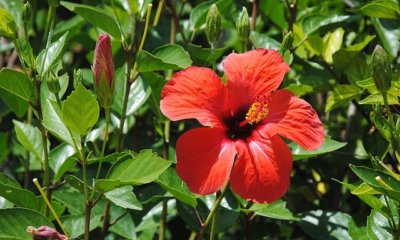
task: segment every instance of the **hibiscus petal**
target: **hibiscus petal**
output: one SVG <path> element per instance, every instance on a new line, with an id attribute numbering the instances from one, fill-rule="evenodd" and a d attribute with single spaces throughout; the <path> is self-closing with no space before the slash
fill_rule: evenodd
<path id="1" fill-rule="evenodd" d="M 231 176 L 231 186 L 234 192 L 246 199 L 261 203 L 271 203 L 282 197 L 287 191 L 290 184 L 290 175 L 292 167 L 292 155 L 290 150 L 286 144 L 282 141 L 279 136 L 276 135 L 271 138 L 266 139 L 259 136 L 248 139 L 247 142 L 243 141 L 237 142 L 238 157 L 233 168 Z"/>
<path id="2" fill-rule="evenodd" d="M 230 100 L 234 100 L 233 105 L 238 107 L 243 104 L 248 105 L 259 96 L 265 95 L 278 88 L 282 81 L 285 75 L 290 69 L 288 65 L 276 50 L 258 49 L 241 54 L 233 53 L 227 56 L 223 63 L 223 68 L 228 80 L 227 85 L 228 91 L 230 96 Z"/>
<path id="3" fill-rule="evenodd" d="M 187 185 L 192 192 L 205 195 L 213 193 L 219 190 L 227 183 L 236 152 L 235 144 L 227 138 L 226 138 L 224 130 L 217 128 L 197 128 L 189 131 L 184 134 L 178 139 L 176 147 L 177 163 L 176 169 L 178 174 Z"/>
<path id="4" fill-rule="evenodd" d="M 294 141 L 307 150 L 314 150 L 319 148 L 324 142 L 324 132 L 322 124 L 315 110 L 305 101 L 296 97 L 288 90 L 278 90 L 271 95 L 271 100 L 269 104 L 269 111 L 268 115 L 257 130 L 264 136 L 267 134 L 270 136 L 277 134 Z"/>
<path id="5" fill-rule="evenodd" d="M 169 82 L 167 82 L 162 91 L 161 96 L 161 112 L 169 118 L 174 121 L 185 119 L 196 118 L 203 126 L 220 126 L 221 123 L 218 117 L 223 108 L 225 95 L 225 88 L 219 76 L 212 71 L 211 69 L 198 67 L 190 67 L 175 74 Z"/>

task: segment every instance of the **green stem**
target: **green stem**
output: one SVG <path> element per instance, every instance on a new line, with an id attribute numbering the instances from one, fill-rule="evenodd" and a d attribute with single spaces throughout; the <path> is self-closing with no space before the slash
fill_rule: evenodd
<path id="1" fill-rule="evenodd" d="M 101 239 L 104 240 L 108 231 L 108 230 L 110 226 L 110 209 L 111 205 L 109 201 L 107 201 L 105 206 L 104 213 L 104 217 L 102 229 Z"/>
<path id="2" fill-rule="evenodd" d="M 167 200 L 163 200 L 162 205 L 162 210 L 160 220 L 160 224 L 158 240 L 164 240 L 165 238 L 166 221 L 168 209 Z"/>
<path id="3" fill-rule="evenodd" d="M 217 70 L 216 69 L 216 64 L 215 49 L 215 45 L 214 43 L 210 43 L 211 49 L 211 58 L 213 71 Z"/>
<path id="4" fill-rule="evenodd" d="M 42 184 L 44 188 L 47 188 L 47 194 L 49 191 L 50 176 L 49 167 L 49 162 L 48 153 L 47 148 L 48 150 L 47 141 L 47 135 L 46 130 L 42 124 L 41 125 L 40 129 L 41 133 L 44 157 L 44 169 L 43 184 Z M 42 122 L 43 120 L 43 119 L 41 111 L 40 110 L 39 121 Z M 48 214 L 47 207 L 46 209 L 46 215 Z"/>
<path id="5" fill-rule="evenodd" d="M 398 135 L 396 129 L 396 127 L 393 116 L 390 109 L 389 102 L 388 104 L 387 92 L 382 92 L 382 94 L 384 102 L 385 107 L 387 111 L 389 123 L 389 125 L 391 129 L 391 133 L 392 141 L 393 141 L 392 145 L 395 151 L 399 154 L 400 154 L 399 146 L 398 141 L 399 140 Z M 400 161 L 399 159 L 398 161 Z"/>
<path id="6" fill-rule="evenodd" d="M 217 218 L 215 214 L 213 218 L 212 217 L 211 229 L 210 236 L 210 240 L 214 240 L 215 238 L 216 221 L 216 217 Z"/>
<path id="7" fill-rule="evenodd" d="M 105 150 L 108 139 L 108 135 L 110 120 L 110 109 L 108 108 L 109 109 L 105 109 L 105 113 L 106 119 L 104 131 L 104 137 L 101 152 L 101 156 L 98 167 L 96 175 L 95 182 L 99 177 L 100 173 L 103 160 L 104 160 L 105 154 Z M 95 191 L 93 191 L 92 194 L 91 198 L 93 199 L 93 195 Z"/>
<path id="8" fill-rule="evenodd" d="M 82 135 L 81 137 L 81 145 L 79 150 L 80 158 L 82 166 L 82 171 L 84 187 L 85 208 L 85 213 L 84 238 L 85 240 L 89 240 L 90 226 L 90 222 L 92 206 L 92 201 L 89 199 L 88 190 L 87 167 L 87 161 L 86 156 L 84 151 L 85 139 Z"/>
<path id="9" fill-rule="evenodd" d="M 206 221 L 202 224 L 201 229 L 197 237 L 198 240 L 202 239 L 203 236 L 206 230 L 208 225 L 209 225 L 217 211 L 220 204 L 226 193 L 229 188 L 229 183 L 227 183 L 227 184 L 224 188 L 219 196 L 218 196 L 214 205 L 206 219 Z"/>
<path id="10" fill-rule="evenodd" d="M 163 200 L 162 205 L 162 210 L 160 220 L 160 224 L 159 235 L 158 239 L 160 240 L 164 240 L 165 236 L 165 233 L 167 218 L 168 209 L 167 200 Z M 169 153 L 169 146 L 170 126 L 170 121 L 166 120 L 164 124 L 163 141 L 163 157 L 164 159 L 168 159 Z"/>
<path id="11" fill-rule="evenodd" d="M 123 141 L 123 130 L 125 122 L 127 107 L 129 96 L 131 84 L 130 80 L 131 68 L 128 63 L 127 78 L 126 83 L 124 96 L 123 103 L 122 113 L 121 114 L 119 128 L 117 136 L 116 152 L 118 152 L 122 149 Z"/>
<path id="12" fill-rule="evenodd" d="M 241 53 L 243 53 L 247 52 L 247 41 L 240 41 L 240 49 Z"/>
<path id="13" fill-rule="evenodd" d="M 47 40 L 50 35 L 50 31 L 53 27 L 54 21 L 53 21 L 56 8 L 51 6 L 49 6 L 46 22 L 44 34 L 43 38 L 42 45 L 43 46 L 45 42 L 44 41 L 46 38 Z M 46 46 L 47 48 L 47 43 Z"/>
<path id="14" fill-rule="evenodd" d="M 30 153 L 27 149 L 26 156 L 26 158 L 24 164 L 25 171 L 24 176 L 24 188 L 26 188 L 27 189 L 29 184 L 30 172 L 29 167 L 30 169 Z M 32 122 L 32 109 L 29 105 L 27 116 L 27 124 L 29 124 L 29 126 Z"/>

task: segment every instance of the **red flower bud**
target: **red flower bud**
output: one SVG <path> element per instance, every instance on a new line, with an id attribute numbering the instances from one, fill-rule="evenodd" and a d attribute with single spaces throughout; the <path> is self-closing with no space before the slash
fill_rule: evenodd
<path id="1" fill-rule="evenodd" d="M 26 231 L 32 235 L 33 239 L 38 239 L 36 240 L 42 239 L 46 239 L 44 240 L 51 239 L 64 240 L 68 240 L 68 238 L 64 235 L 61 234 L 54 229 L 47 226 L 42 226 L 38 228 L 37 229 L 31 226 L 28 226 L 26 230 Z"/>
<path id="2" fill-rule="evenodd" d="M 103 34 L 99 36 L 96 46 L 94 55 L 93 70 L 94 82 L 95 90 L 97 94 L 100 106 L 104 108 L 109 109 L 113 103 L 114 95 L 114 89 L 115 83 L 114 79 L 115 75 L 114 68 L 110 38 L 107 34 Z"/>
<path id="3" fill-rule="evenodd" d="M 109 35 L 105 34 L 101 34 L 98 39 L 96 45 L 94 56 L 93 69 L 95 84 L 99 86 L 102 75 L 104 74 L 106 79 L 109 86 L 112 86 L 114 79 L 114 66 L 113 61 L 111 44 Z"/>

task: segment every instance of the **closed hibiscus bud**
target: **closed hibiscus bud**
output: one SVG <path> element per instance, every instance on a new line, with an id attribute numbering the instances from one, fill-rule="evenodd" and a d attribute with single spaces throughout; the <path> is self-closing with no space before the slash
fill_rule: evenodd
<path id="1" fill-rule="evenodd" d="M 247 11 L 245 7 L 243 7 L 242 11 L 240 14 L 238 19 L 236 23 L 236 27 L 238 35 L 239 40 L 242 42 L 247 42 L 250 34 L 250 24 L 249 17 Z"/>
<path id="2" fill-rule="evenodd" d="M 51 93 L 58 94 L 60 90 L 60 86 L 58 78 L 54 72 L 52 70 L 51 72 L 48 79 L 47 80 L 47 85 Z"/>
<path id="3" fill-rule="evenodd" d="M 221 33 L 221 17 L 218 8 L 216 4 L 212 4 L 209 9 L 208 12 L 206 20 L 206 30 L 205 30 L 208 41 L 211 44 L 215 44 L 215 43 L 218 39 Z"/>
<path id="4" fill-rule="evenodd" d="M 75 90 L 79 85 L 80 84 L 83 82 L 83 74 L 81 69 L 74 69 L 73 76 L 73 85 Z"/>
<path id="5" fill-rule="evenodd" d="M 373 54 L 372 55 L 372 77 L 374 81 L 376 88 L 381 92 L 386 92 L 390 89 L 391 85 L 391 68 L 389 60 L 387 55 L 384 49 L 379 45 L 377 45 L 374 50 Z"/>
<path id="6" fill-rule="evenodd" d="M 24 5 L 23 8 L 23 22 L 25 23 L 29 22 L 29 21 L 31 18 L 31 6 L 28 0 Z"/>
<path id="7" fill-rule="evenodd" d="M 114 97 L 114 89 L 115 83 L 114 78 L 115 76 L 111 44 L 109 35 L 103 34 L 99 36 L 97 41 L 94 56 L 93 66 L 92 71 L 93 69 L 94 82 L 95 90 L 97 94 L 100 106 L 107 109 L 111 107 Z"/>

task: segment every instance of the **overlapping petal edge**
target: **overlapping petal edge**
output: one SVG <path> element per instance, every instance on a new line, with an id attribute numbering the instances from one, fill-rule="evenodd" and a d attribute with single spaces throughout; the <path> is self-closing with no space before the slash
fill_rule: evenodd
<path id="1" fill-rule="evenodd" d="M 264 49 L 256 49 L 243 54 L 231 53 L 223 62 L 223 68 L 227 78 L 226 85 L 211 69 L 198 67 L 190 67 L 175 74 L 172 78 L 164 87 L 162 92 L 161 107 L 163 114 L 174 121 L 195 118 L 205 127 L 193 129 L 185 133 L 178 139 L 176 149 L 178 175 L 185 181 L 192 192 L 200 194 L 209 194 L 220 190 L 230 179 L 232 190 L 245 199 L 261 203 L 266 202 L 270 203 L 282 197 L 287 191 L 290 184 L 290 174 L 292 166 L 292 155 L 288 147 L 280 137 L 291 139 L 309 151 L 319 148 L 324 140 L 324 136 L 322 124 L 315 110 L 306 102 L 296 97 L 289 90 L 277 90 L 289 68 L 277 51 Z M 246 112 L 260 96 L 267 96 L 268 102 L 268 113 L 265 118 L 253 125 L 244 127 L 237 127 L 239 122 L 243 120 Z"/>

